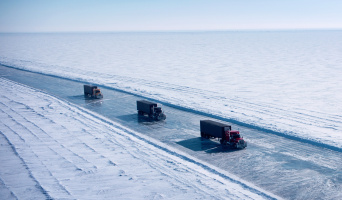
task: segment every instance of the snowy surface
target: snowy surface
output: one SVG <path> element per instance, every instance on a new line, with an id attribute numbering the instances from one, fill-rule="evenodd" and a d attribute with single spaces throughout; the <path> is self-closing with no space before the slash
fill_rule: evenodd
<path id="1" fill-rule="evenodd" d="M 342 69 L 341 65 L 342 31 L 280 31 L 266 32 L 215 32 L 173 33 L 142 33 L 64 34 L 0 34 L 0 63 L 21 69 L 104 85 L 187 108 L 200 111 L 265 129 L 342 148 Z"/>
<path id="2" fill-rule="evenodd" d="M 277 197 L 214 167 L 138 133 L 96 114 L 32 88 L 5 79 L 0 77 L 0 197 L 6 199 L 114 199 L 220 199 L 271 199 Z"/>

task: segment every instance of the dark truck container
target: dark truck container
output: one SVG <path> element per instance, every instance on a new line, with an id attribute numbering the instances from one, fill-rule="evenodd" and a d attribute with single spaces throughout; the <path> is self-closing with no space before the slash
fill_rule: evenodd
<path id="1" fill-rule="evenodd" d="M 100 89 L 96 86 L 90 85 L 84 85 L 84 95 L 89 97 L 96 98 L 103 98 L 103 96 Z"/>
<path id="2" fill-rule="evenodd" d="M 166 119 L 166 115 L 163 112 L 161 108 L 157 106 L 157 103 L 151 102 L 144 100 L 138 100 L 137 102 L 137 106 L 138 114 L 140 115 L 144 115 L 146 114 L 151 118 L 155 120 L 164 120 Z"/>
<path id="3" fill-rule="evenodd" d="M 247 147 L 247 143 L 240 135 L 239 131 L 232 130 L 230 125 L 228 125 L 218 122 L 210 120 L 202 120 L 201 119 L 200 124 L 201 137 L 204 138 L 210 139 L 211 138 L 217 138 L 219 139 L 221 144 L 236 148 L 242 149 L 246 147 Z"/>

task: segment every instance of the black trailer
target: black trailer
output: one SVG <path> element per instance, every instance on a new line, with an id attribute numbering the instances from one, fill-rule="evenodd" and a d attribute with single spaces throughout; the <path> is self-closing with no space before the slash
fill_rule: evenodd
<path id="1" fill-rule="evenodd" d="M 93 90 L 98 88 L 96 87 L 98 86 L 88 85 L 84 85 L 84 95 L 88 95 L 92 96 L 93 94 Z"/>
<path id="2" fill-rule="evenodd" d="M 165 120 L 166 118 L 166 117 L 161 108 L 157 106 L 157 103 L 152 102 L 145 100 L 138 100 L 137 103 L 137 107 L 138 113 L 139 115 L 143 115 L 147 114 L 150 118 L 152 118 L 156 120 Z"/>
<path id="3" fill-rule="evenodd" d="M 145 100 L 138 100 L 137 103 L 137 109 L 139 114 L 145 114 L 145 113 L 149 115 L 154 113 L 154 107 L 157 107 L 157 103 L 150 102 Z"/>
<path id="4" fill-rule="evenodd" d="M 200 120 L 200 126 L 201 136 L 209 138 L 209 137 L 220 138 L 225 138 L 225 132 L 229 130 L 229 131 L 231 130 L 231 126 L 218 122 L 210 120 Z"/>

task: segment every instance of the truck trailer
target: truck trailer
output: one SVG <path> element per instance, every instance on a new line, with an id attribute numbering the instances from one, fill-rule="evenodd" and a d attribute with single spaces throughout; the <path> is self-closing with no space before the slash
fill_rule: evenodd
<path id="1" fill-rule="evenodd" d="M 103 96 L 100 89 L 96 86 L 90 85 L 84 85 L 84 95 L 89 97 L 99 99 L 99 98 L 103 98 Z"/>
<path id="2" fill-rule="evenodd" d="M 137 102 L 137 106 L 138 114 L 140 115 L 144 115 L 146 114 L 151 118 L 155 120 L 165 120 L 166 118 L 166 116 L 162 110 L 161 107 L 158 107 L 157 103 L 152 102 L 144 100 L 138 100 Z"/>
<path id="3" fill-rule="evenodd" d="M 200 120 L 200 127 L 201 137 L 209 139 L 214 138 L 218 138 L 223 146 L 229 146 L 238 149 L 242 149 L 246 147 L 247 147 L 247 143 L 240 135 L 239 131 L 233 130 L 232 130 L 230 125 L 228 125 L 218 122 L 210 120 Z"/>

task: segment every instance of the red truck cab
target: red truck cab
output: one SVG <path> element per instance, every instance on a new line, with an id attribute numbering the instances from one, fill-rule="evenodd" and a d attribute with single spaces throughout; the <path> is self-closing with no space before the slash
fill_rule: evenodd
<path id="1" fill-rule="evenodd" d="M 225 132 L 226 136 L 226 141 L 236 148 L 245 148 L 247 145 L 247 141 L 246 143 L 240 135 L 240 132 L 235 130 L 229 131 L 231 130 L 229 130 Z"/>

